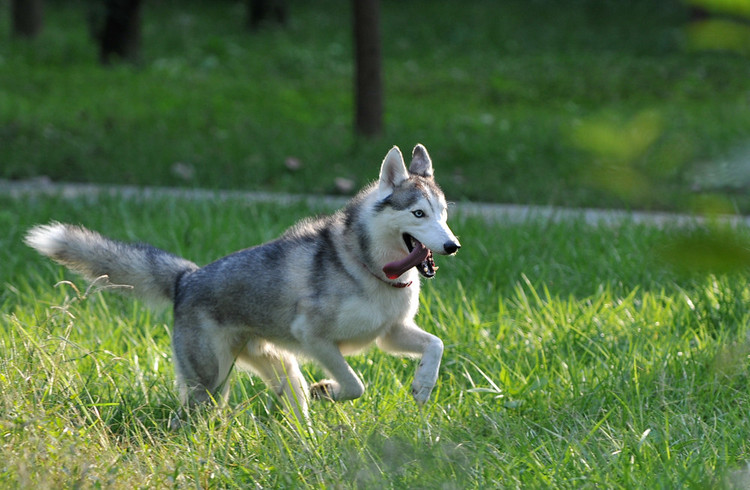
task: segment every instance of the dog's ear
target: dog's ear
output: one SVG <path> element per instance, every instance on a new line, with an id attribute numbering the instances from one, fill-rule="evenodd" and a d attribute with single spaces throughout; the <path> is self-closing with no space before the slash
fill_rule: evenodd
<path id="1" fill-rule="evenodd" d="M 405 165 L 402 154 L 397 146 L 394 146 L 385 157 L 381 166 L 379 182 L 379 194 L 384 198 L 393 193 L 395 188 L 409 178 L 408 172 Z"/>
<path id="2" fill-rule="evenodd" d="M 413 174 L 428 178 L 433 177 L 433 166 L 429 155 L 425 147 L 421 144 L 417 144 L 414 148 L 412 154 L 412 160 L 408 171 Z"/>

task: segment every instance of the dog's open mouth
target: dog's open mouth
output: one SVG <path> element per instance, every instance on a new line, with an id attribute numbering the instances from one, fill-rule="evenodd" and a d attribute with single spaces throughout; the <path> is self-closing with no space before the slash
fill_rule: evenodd
<path id="1" fill-rule="evenodd" d="M 432 251 L 425 246 L 409 234 L 404 234 L 403 238 L 409 252 L 408 256 L 403 259 L 386 264 L 383 268 L 383 271 L 389 279 L 395 279 L 413 267 L 417 267 L 417 269 L 424 277 L 431 278 L 434 276 L 438 268 L 434 263 Z"/>

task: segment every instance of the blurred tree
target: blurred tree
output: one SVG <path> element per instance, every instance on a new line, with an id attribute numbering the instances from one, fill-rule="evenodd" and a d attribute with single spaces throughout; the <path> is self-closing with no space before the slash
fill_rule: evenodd
<path id="1" fill-rule="evenodd" d="M 248 28 L 255 30 L 263 23 L 269 21 L 276 22 L 281 25 L 285 25 L 287 20 L 287 5 L 286 0 L 247 0 L 248 15 L 246 24 Z"/>
<path id="2" fill-rule="evenodd" d="M 135 63 L 139 59 L 140 49 L 141 27 L 141 10 L 142 0 L 106 0 L 104 25 L 99 35 L 100 49 L 100 60 L 102 64 L 110 64 L 116 58 Z"/>
<path id="3" fill-rule="evenodd" d="M 12 31 L 15 37 L 35 38 L 41 32 L 43 23 L 43 5 L 42 0 L 11 0 Z"/>
<path id="4" fill-rule="evenodd" d="M 355 51 L 355 128 L 358 134 L 365 136 L 374 136 L 380 134 L 383 128 L 383 95 L 381 62 L 380 15 L 380 0 L 353 0 L 353 23 Z"/>

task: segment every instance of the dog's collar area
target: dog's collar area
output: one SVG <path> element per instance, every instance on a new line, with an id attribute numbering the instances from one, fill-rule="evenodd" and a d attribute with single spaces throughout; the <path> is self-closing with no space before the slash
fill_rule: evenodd
<path id="1" fill-rule="evenodd" d="M 384 283 L 394 288 L 406 288 L 412 285 L 413 281 L 403 282 L 394 282 L 388 281 L 380 277 L 374 273 L 369 269 L 365 263 L 361 262 L 359 263 L 374 277 Z"/>
<path id="2" fill-rule="evenodd" d="M 410 282 L 398 282 L 394 283 L 388 282 L 386 283 L 395 288 L 404 288 L 408 287 L 412 285 L 412 281 L 408 281 Z"/>

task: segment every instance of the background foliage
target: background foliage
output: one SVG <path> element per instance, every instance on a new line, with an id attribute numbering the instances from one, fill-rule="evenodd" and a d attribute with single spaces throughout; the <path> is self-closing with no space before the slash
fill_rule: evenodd
<path id="1" fill-rule="evenodd" d="M 144 9 L 143 54 L 140 66 L 99 67 L 95 45 L 87 34 L 86 2 L 48 2 L 43 36 L 33 42 L 14 40 L 0 45 L 0 177 L 15 179 L 42 176 L 58 180 L 336 193 L 335 177 L 345 177 L 361 187 L 392 143 L 409 149 L 416 141 L 426 144 L 441 169 L 442 183 L 452 199 L 605 207 L 702 209 L 708 200 L 724 210 L 749 209 L 742 194 L 750 180 L 746 164 L 750 131 L 750 65 L 742 53 L 728 47 L 718 50 L 691 42 L 691 9 L 680 1 L 477 1 L 469 2 L 436 1 L 382 2 L 382 20 L 386 102 L 386 131 L 382 138 L 361 141 L 353 136 L 351 16 L 346 2 L 290 2 L 290 20 L 287 28 L 267 28 L 253 34 L 244 30 L 244 4 L 232 2 L 147 2 Z M 8 38 L 7 23 L 0 24 L 0 37 Z"/>

